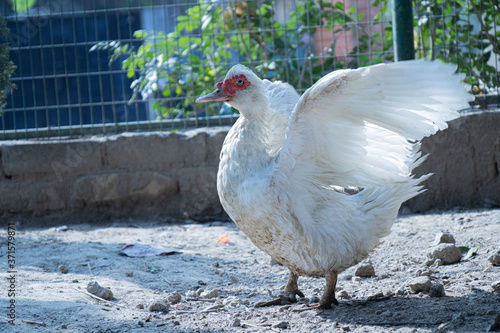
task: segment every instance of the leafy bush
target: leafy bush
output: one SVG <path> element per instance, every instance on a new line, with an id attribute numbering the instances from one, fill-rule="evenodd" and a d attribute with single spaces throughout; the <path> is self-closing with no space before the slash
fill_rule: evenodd
<path id="1" fill-rule="evenodd" d="M 9 54 L 10 48 L 7 43 L 2 42 L 0 45 L 0 115 L 2 115 L 4 109 L 6 104 L 7 92 L 15 88 L 15 85 L 11 83 L 10 79 L 11 75 L 15 70 L 16 68 L 13 63 L 9 58 Z M 0 40 L 4 40 L 7 36 L 9 32 L 9 30 L 6 26 L 5 20 L 0 14 Z"/>

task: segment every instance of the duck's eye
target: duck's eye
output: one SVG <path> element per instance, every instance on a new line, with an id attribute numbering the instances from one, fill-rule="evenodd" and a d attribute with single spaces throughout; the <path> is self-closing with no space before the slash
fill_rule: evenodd
<path id="1" fill-rule="evenodd" d="M 244 80 L 243 79 L 239 79 L 235 82 L 238 83 L 236 84 L 240 86 L 244 84 Z"/>

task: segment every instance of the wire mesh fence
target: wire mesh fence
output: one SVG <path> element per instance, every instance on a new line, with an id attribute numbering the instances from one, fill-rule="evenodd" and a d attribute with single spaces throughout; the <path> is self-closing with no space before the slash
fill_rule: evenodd
<path id="1" fill-rule="evenodd" d="M 213 126 L 230 124 L 238 117 L 228 105 L 195 105 L 196 97 L 211 90 L 233 64 L 242 63 L 252 68 L 263 79 L 288 81 L 301 93 L 322 76 L 333 70 L 393 61 L 392 1 L 334 0 L 216 1 L 198 0 L 54 0 L 2 0 L 0 10 L 10 31 L 4 38 L 11 48 L 10 57 L 17 68 L 10 79 L 17 89 L 7 91 L 6 105 L 0 118 L 0 139 L 59 137 L 118 133 L 125 131 L 171 130 L 199 126 Z M 431 0 L 413 2 L 413 29 L 416 58 L 438 59 L 457 64 L 475 94 L 490 96 L 498 104 L 500 15 L 497 0 L 476 0 L 458 1 Z"/>

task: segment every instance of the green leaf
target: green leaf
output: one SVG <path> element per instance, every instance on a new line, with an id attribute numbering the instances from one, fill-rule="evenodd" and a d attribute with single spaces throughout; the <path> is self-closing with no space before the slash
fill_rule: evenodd
<path id="1" fill-rule="evenodd" d="M 339 10 L 344 11 L 344 6 L 342 2 L 337 2 L 336 4 L 335 2 L 335 7 Z"/>
<path id="2" fill-rule="evenodd" d="M 138 30 L 134 32 L 133 37 L 140 39 L 146 38 L 147 36 L 147 31 L 145 30 Z"/>
<path id="3" fill-rule="evenodd" d="M 468 247 L 464 246 L 460 246 L 458 247 L 462 254 L 468 253 L 467 252 L 471 249 Z"/>

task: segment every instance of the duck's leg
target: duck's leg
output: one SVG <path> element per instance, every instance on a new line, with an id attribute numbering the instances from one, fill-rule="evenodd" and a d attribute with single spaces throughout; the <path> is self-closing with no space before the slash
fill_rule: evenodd
<path id="1" fill-rule="evenodd" d="M 284 293 L 279 295 L 280 296 L 287 298 L 292 302 L 296 302 L 296 296 L 304 297 L 304 295 L 298 288 L 298 281 L 299 275 L 291 271 L 290 272 L 289 278 L 285 288 Z"/>
<path id="2" fill-rule="evenodd" d="M 335 297 L 335 292 L 337 280 L 337 273 L 335 272 L 328 272 L 326 276 L 326 284 L 325 289 L 320 301 L 319 308 L 322 309 L 330 309 L 332 304 L 338 305 L 339 304 Z"/>
<path id="3" fill-rule="evenodd" d="M 291 271 L 290 273 L 288 281 L 283 294 L 278 294 L 278 298 L 268 301 L 260 301 L 255 304 L 254 307 L 262 307 L 266 306 L 279 305 L 288 304 L 291 302 L 297 302 L 296 296 L 304 297 L 304 295 L 298 288 L 298 279 L 299 275 Z"/>

